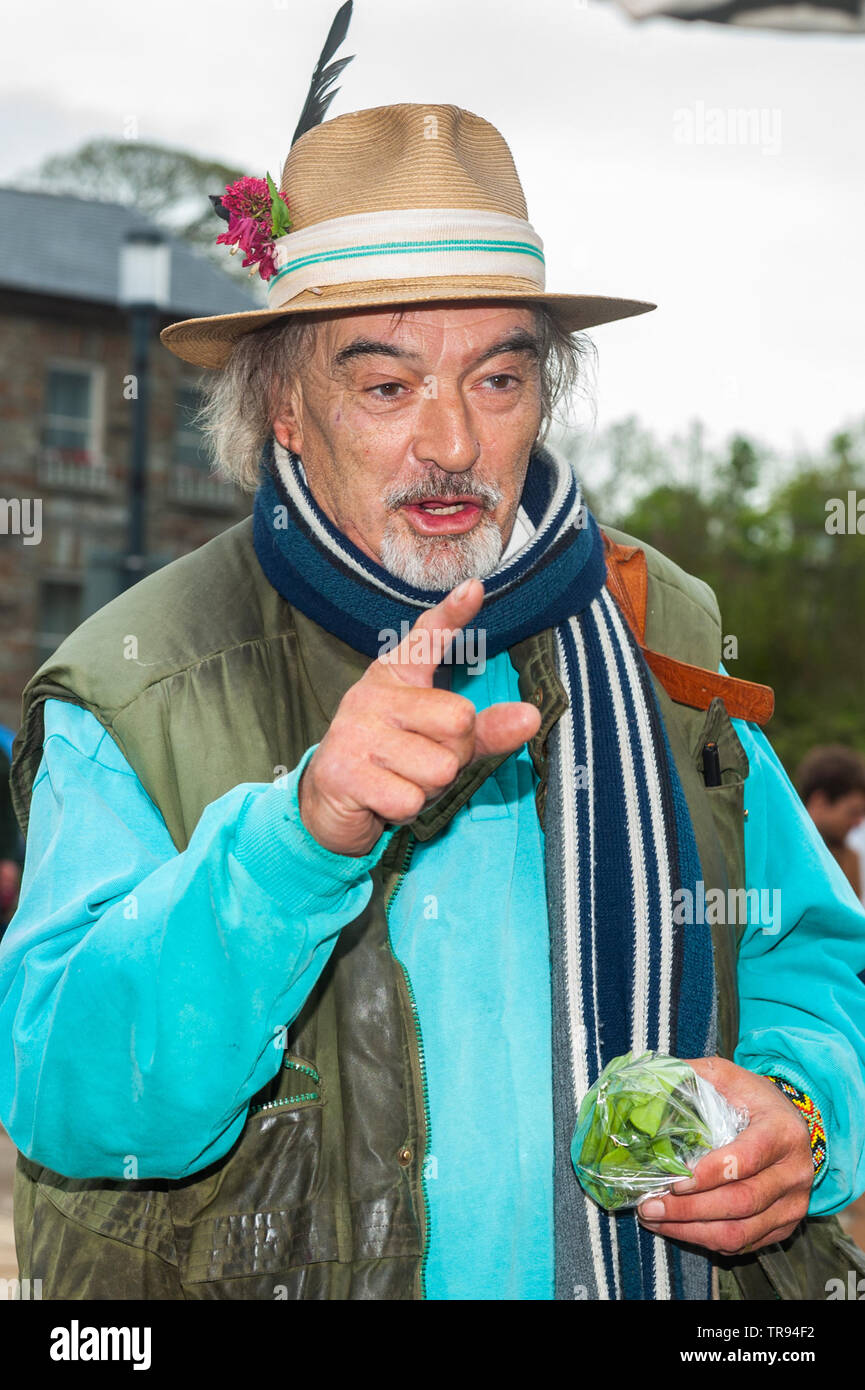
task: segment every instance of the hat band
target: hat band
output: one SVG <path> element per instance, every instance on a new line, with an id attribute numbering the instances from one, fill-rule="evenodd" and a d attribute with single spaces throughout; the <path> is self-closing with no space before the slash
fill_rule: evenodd
<path id="1" fill-rule="evenodd" d="M 277 270 L 268 283 L 268 308 L 276 310 L 309 288 L 383 280 L 480 275 L 510 277 L 532 280 L 541 291 L 545 286 L 545 266 L 542 241 L 529 222 L 502 214 L 478 210 L 429 208 L 385 210 L 330 219 L 280 237 L 274 243 Z"/>

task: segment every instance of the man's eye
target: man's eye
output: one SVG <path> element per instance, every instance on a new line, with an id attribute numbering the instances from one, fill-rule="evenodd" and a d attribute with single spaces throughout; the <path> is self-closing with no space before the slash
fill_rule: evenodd
<path id="1" fill-rule="evenodd" d="M 494 390 L 505 390 L 513 383 L 518 383 L 519 379 L 510 374 L 500 373 L 487 378 L 486 382 L 497 383 Z"/>
<path id="2" fill-rule="evenodd" d="M 381 393 L 377 398 L 384 399 L 395 399 L 399 393 L 403 388 L 401 383 L 391 381 L 383 383 L 369 389 L 369 394 L 376 394 Z"/>

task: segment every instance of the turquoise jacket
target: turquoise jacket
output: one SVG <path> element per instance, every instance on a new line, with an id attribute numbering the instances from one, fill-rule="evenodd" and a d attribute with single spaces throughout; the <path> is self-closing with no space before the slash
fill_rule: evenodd
<path id="1" fill-rule="evenodd" d="M 328 959 L 339 930 L 361 912 L 371 892 L 370 873 L 393 831 L 362 860 L 334 855 L 313 841 L 297 814 L 296 784 L 311 751 L 285 779 L 290 796 L 269 784 L 243 783 L 207 807 L 185 852 L 178 854 L 160 816 L 110 736 L 90 713 L 72 704 L 48 700 L 43 759 L 36 779 L 20 907 L 0 948 L 0 1117 L 23 1153 L 69 1176 L 188 1176 L 227 1153 L 242 1130 L 249 1101 L 273 1073 L 268 1050 L 298 1013 Z M 553 1274 L 549 968 L 542 835 L 533 806 L 534 770 L 524 749 L 503 764 L 438 838 L 419 846 L 391 913 L 391 940 L 415 987 L 427 1061 L 431 1121 L 426 1176 L 431 1209 L 427 1296 L 550 1298 Z M 747 928 L 739 956 L 741 1028 L 735 1061 L 758 1072 L 778 1072 L 814 1096 L 826 1120 L 829 1158 L 812 1190 L 811 1213 L 836 1212 L 865 1189 L 865 1119 L 860 1106 L 865 1063 L 865 914 L 758 728 L 735 721 L 752 767 L 745 788 L 746 887 L 782 888 L 780 920 Z M 142 1030 L 183 1029 L 188 1065 L 182 1074 L 154 1076 L 145 1092 L 135 1074 L 130 1036 Z M 481 675 L 460 675 L 453 685 L 480 706 L 518 696 L 515 673 L 505 653 Z M 189 1117 L 181 1132 L 160 1124 L 167 1097 Z M 130 1152 L 137 1154 L 138 1173 L 123 1170 Z M 477 1163 L 480 1144 L 497 1163 Z"/>

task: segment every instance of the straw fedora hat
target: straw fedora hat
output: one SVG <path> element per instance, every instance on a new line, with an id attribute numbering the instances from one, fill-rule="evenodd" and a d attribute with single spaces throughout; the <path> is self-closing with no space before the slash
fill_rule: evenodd
<path id="1" fill-rule="evenodd" d="M 237 339 L 286 315 L 446 301 L 494 299 L 546 304 L 566 331 L 578 331 L 656 308 L 648 301 L 546 292 L 543 242 L 528 220 L 526 202 L 510 150 L 500 132 L 482 117 L 452 105 L 398 104 L 349 113 L 315 126 L 297 140 L 285 161 L 280 190 L 291 214 L 291 230 L 273 243 L 277 270 L 268 283 L 268 306 L 263 309 L 185 320 L 164 328 L 161 341 L 178 357 L 202 367 L 223 367 Z"/>

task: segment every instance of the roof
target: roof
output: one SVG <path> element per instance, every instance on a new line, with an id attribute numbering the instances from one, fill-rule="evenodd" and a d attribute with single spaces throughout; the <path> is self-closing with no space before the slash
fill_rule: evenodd
<path id="1" fill-rule="evenodd" d="M 128 231 L 154 228 L 155 224 L 135 209 L 118 204 L 0 187 L 0 287 L 8 289 L 114 305 L 118 304 L 120 248 Z M 172 251 L 171 262 L 170 303 L 163 311 L 178 318 L 235 312 L 261 307 L 261 299 L 212 265 L 201 253 L 163 231 Z M 214 240 L 220 227 L 215 217 Z"/>

